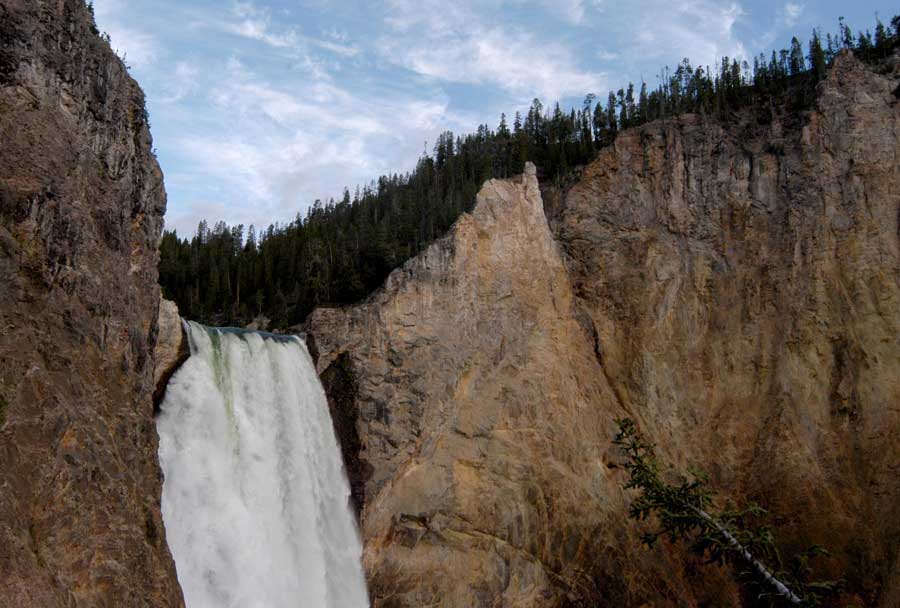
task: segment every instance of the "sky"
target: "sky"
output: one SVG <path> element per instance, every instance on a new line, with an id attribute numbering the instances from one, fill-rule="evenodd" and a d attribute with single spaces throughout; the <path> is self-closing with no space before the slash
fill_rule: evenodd
<path id="1" fill-rule="evenodd" d="M 886 24 L 897 11 L 893 2 L 878 0 L 833 1 L 760 0 L 383 0 L 367 2 L 316 0 L 94 0 L 97 23 L 146 93 L 155 149 L 164 173 L 168 195 L 167 228 L 189 237 L 201 219 L 260 227 L 292 221 L 317 199 L 328 200 L 384 174 L 408 172 L 444 129 L 467 134 L 483 123 L 496 127 L 501 113 L 525 112 L 535 96 L 546 105 L 579 106 L 588 92 L 605 99 L 609 91 L 642 79 L 655 88 L 660 68 L 689 57 L 695 65 L 712 65 L 722 56 L 745 58 L 787 46 L 794 33 L 805 43 L 814 27 L 836 32 L 839 15 L 855 30 L 873 27 L 876 12 Z"/>

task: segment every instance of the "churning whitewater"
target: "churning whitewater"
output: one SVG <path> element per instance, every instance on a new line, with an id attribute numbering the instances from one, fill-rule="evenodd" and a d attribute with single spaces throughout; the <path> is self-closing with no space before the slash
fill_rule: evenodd
<path id="1" fill-rule="evenodd" d="M 239 330 L 224 330 L 188 323 L 191 356 L 171 380 L 156 424 L 160 438 L 159 455 L 164 475 L 162 512 L 169 544 L 188 608 L 261 607 L 357 608 L 369 605 L 361 563 L 361 544 L 348 504 L 349 490 L 323 390 L 304 342 L 299 339 Z"/>

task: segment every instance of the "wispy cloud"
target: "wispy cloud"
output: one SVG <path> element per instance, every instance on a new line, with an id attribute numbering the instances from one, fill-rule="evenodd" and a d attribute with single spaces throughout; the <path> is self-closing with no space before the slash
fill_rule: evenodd
<path id="1" fill-rule="evenodd" d="M 362 182 L 401 167 L 417 154 L 422 142 L 444 127 L 461 124 L 449 111 L 446 97 L 423 94 L 416 96 L 384 92 L 376 98 L 326 81 L 309 83 L 301 89 L 283 83 L 277 84 L 233 57 L 226 62 L 224 78 L 209 94 L 217 116 L 228 117 L 221 130 L 187 134 L 176 142 L 185 161 L 208 183 L 214 183 L 221 192 L 244 193 L 232 203 L 227 216 L 234 221 L 264 225 L 278 218 L 289 218 L 316 199 L 338 195 L 342 186 Z M 196 216 L 188 214 L 171 219 L 183 231 L 195 223 Z M 213 203 L 206 199 L 202 208 L 215 209 Z"/>
<path id="2" fill-rule="evenodd" d="M 440 11 L 441 2 L 415 2 L 415 10 L 409 0 L 393 0 L 387 22 L 395 31 L 380 38 L 377 47 L 383 57 L 421 75 L 444 81 L 498 87 L 522 98 L 538 96 L 551 100 L 590 92 L 606 86 L 606 75 L 590 69 L 579 69 L 580 59 L 562 43 L 538 39 L 532 32 L 509 26 L 485 26 L 473 8 L 457 2 L 449 11 Z"/>
<path id="3" fill-rule="evenodd" d="M 743 58 L 787 41 L 794 27 L 832 24 L 841 13 L 853 24 L 866 24 L 875 8 L 888 15 L 894 6 L 885 0 L 846 4 L 837 1 L 777 0 L 766 4 L 739 0 L 630 0 L 624 3 L 607 0 L 379 0 L 368 2 L 318 0 L 93 0 L 99 28 L 108 32 L 146 91 L 155 139 L 170 195 L 168 225 L 191 231 L 201 218 L 261 225 L 291 219 L 318 198 L 326 198 L 385 173 L 408 171 L 440 131 L 471 132 L 481 123 L 496 124 L 500 113 L 523 110 L 535 95 L 548 105 L 559 99 L 565 104 L 590 92 L 604 97 L 608 90 L 647 76 L 650 83 L 660 67 L 689 56 L 695 65 L 710 65 L 724 55 Z"/>
<path id="4" fill-rule="evenodd" d="M 124 23 L 122 19 L 124 7 L 120 0 L 95 0 L 94 5 L 94 11 L 100 28 L 110 36 L 112 47 L 120 57 L 124 58 L 127 64 L 134 67 L 143 68 L 155 63 L 162 56 L 162 48 L 155 36 L 148 32 Z"/>
<path id="5" fill-rule="evenodd" d="M 175 67 L 170 79 L 165 84 L 165 92 L 159 98 L 160 102 L 168 104 L 176 103 L 199 90 L 198 81 L 200 70 L 198 66 L 193 62 L 189 60 L 184 60 L 176 62 Z"/>
<path id="6" fill-rule="evenodd" d="M 227 21 L 223 23 L 224 29 L 236 35 L 256 40 L 277 48 L 293 48 L 298 44 L 298 38 L 296 32 L 291 29 L 278 32 L 273 31 L 271 25 L 271 10 L 265 7 L 259 7 L 251 2 L 236 2 L 233 6 L 231 12 L 238 21 Z"/>
<path id="7" fill-rule="evenodd" d="M 332 39 L 311 37 L 300 34 L 295 28 L 279 28 L 273 27 L 271 9 L 265 6 L 259 6 L 251 2 L 237 2 L 232 6 L 231 13 L 233 20 L 226 20 L 221 23 L 222 29 L 232 34 L 261 42 L 277 49 L 301 50 L 306 47 L 311 46 L 347 58 L 356 56 L 360 53 L 360 49 L 343 41 L 339 41 Z"/>
<path id="8" fill-rule="evenodd" d="M 739 3 L 732 2 L 724 3 L 711 0 L 690 0 L 676 4 L 653 2 L 653 10 L 644 11 L 636 38 L 640 46 L 639 52 L 647 53 L 670 65 L 687 57 L 696 65 L 714 65 L 722 56 L 737 57 L 746 57 L 747 52 L 743 43 L 735 33 L 735 24 L 747 14 Z"/>
<path id="9" fill-rule="evenodd" d="M 792 2 L 788 2 L 779 10 L 778 19 L 784 27 L 792 27 L 796 25 L 805 8 L 803 4 Z"/>

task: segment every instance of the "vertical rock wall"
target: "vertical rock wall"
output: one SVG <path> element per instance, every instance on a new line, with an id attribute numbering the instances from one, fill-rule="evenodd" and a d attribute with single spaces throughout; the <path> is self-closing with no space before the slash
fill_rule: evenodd
<path id="1" fill-rule="evenodd" d="M 320 371 L 339 365 L 352 380 L 358 417 L 357 486 L 362 487 L 365 562 L 376 606 L 749 605 L 727 573 L 689 559 L 679 547 L 662 545 L 651 551 L 639 547 L 611 442 L 617 415 L 634 416 L 665 459 L 681 469 L 700 466 L 723 496 L 760 502 L 776 514 L 774 523 L 786 553 L 819 542 L 835 554 L 818 565 L 824 577 L 845 577 L 848 592 L 832 604 L 891 606 L 898 589 L 900 474 L 900 116 L 896 61 L 877 74 L 845 53 L 822 84 L 814 110 L 760 125 L 750 111 L 727 122 L 690 115 L 625 131 L 553 205 L 553 230 L 548 229 L 532 170 L 519 180 L 487 183 L 472 214 L 464 216 L 447 236 L 390 276 L 383 289 L 359 306 L 314 311 L 307 325 L 318 346 Z"/>
<path id="2" fill-rule="evenodd" d="M 83 0 L 1 0 L 0 5 L 0 596 L 3 606 L 177 606 L 183 604 L 159 512 L 160 482 L 152 401 L 159 292 L 157 284 L 157 246 L 166 202 L 161 173 L 153 154 L 143 95 L 121 62 L 99 37 Z"/>
<path id="3" fill-rule="evenodd" d="M 390 276 L 384 288 L 360 307 L 316 310 L 306 324 L 319 352 L 318 367 L 327 378 L 337 365 L 353 380 L 360 449 L 348 468 L 354 487 L 362 487 L 364 558 L 375 606 L 496 606 L 639 605 L 657 584 L 674 588 L 678 598 L 698 598 L 678 559 L 642 552 L 635 533 L 619 519 L 627 506 L 608 452 L 615 418 L 625 414 L 600 365 L 589 320 L 578 308 L 560 252 L 548 227 L 533 166 L 517 179 L 487 182 L 471 215 L 463 215 L 448 235 Z M 629 581 L 618 575 L 630 569 Z"/>
<path id="4" fill-rule="evenodd" d="M 815 108 L 807 116 L 788 115 L 770 125 L 754 125 L 751 116 L 736 115 L 731 125 L 689 116 L 626 132 L 590 166 L 565 200 L 557 227 L 578 297 L 588 312 L 604 353 L 604 365 L 616 391 L 670 460 L 682 466 L 702 464 L 725 494 L 755 499 L 777 513 L 776 526 L 787 550 L 818 543 L 831 549 L 834 559 L 823 562 L 825 576 L 844 577 L 856 598 L 844 601 L 875 605 L 900 566 L 900 341 L 900 101 L 893 93 L 900 79 L 896 61 L 880 75 L 843 53 L 820 88 Z"/>

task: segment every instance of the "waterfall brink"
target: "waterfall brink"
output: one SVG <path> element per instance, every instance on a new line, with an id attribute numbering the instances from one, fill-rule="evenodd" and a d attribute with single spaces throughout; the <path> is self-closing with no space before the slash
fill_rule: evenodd
<path id="1" fill-rule="evenodd" d="M 191 356 L 171 380 L 157 422 L 160 461 L 165 477 L 162 496 L 162 512 L 169 544 L 188 608 L 263 607 L 355 608 L 369 606 L 361 562 L 361 545 L 348 503 L 349 490 L 323 390 L 305 345 L 300 339 L 248 331 L 210 328 L 191 322 L 187 325 Z"/>

